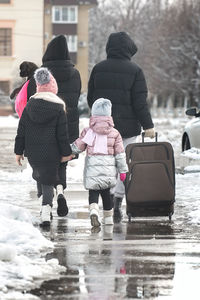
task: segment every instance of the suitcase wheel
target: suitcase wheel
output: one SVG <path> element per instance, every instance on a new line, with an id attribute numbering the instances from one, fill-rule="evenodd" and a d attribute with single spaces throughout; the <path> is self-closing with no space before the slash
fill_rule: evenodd
<path id="1" fill-rule="evenodd" d="M 131 218 L 132 216 L 129 212 L 128 215 L 128 220 L 129 224 L 131 222 Z"/>
<path id="2" fill-rule="evenodd" d="M 169 221 L 173 220 L 172 219 L 172 213 L 170 213 L 169 216 Z"/>

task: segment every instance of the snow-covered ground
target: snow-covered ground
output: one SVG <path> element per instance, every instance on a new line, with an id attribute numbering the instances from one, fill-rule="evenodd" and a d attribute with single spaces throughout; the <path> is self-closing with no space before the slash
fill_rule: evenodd
<path id="1" fill-rule="evenodd" d="M 55 278 L 59 273 L 65 269 L 65 268 L 58 265 L 58 261 L 54 259 L 46 261 L 41 255 L 44 250 L 48 251 L 54 247 L 53 243 L 45 238 L 37 228 L 33 226 L 33 219 L 29 212 L 25 209 L 16 205 L 12 205 L 4 203 L 0 203 L 1 218 L 0 219 L 0 299 L 25 299 L 29 296 L 29 300 L 31 295 L 25 295 L 21 294 L 21 291 L 35 287 L 35 280 L 37 281 L 36 286 L 44 279 Z M 13 289 L 16 291 L 7 294 L 8 289 Z"/>
<path id="2" fill-rule="evenodd" d="M 27 183 L 34 183 L 31 177 L 31 169 L 29 167 L 22 172 L 11 173 L 0 170 L 0 209 L 1 213 L 0 224 L 0 299 L 12 300 L 33 299 L 37 299 L 39 298 L 24 292 L 30 289 L 40 285 L 42 281 L 46 279 L 59 277 L 60 273 L 66 269 L 58 264 L 58 260 L 54 259 L 46 261 L 45 258 L 45 254 L 54 248 L 54 244 L 45 238 L 35 225 L 39 222 L 31 215 L 29 210 L 23 208 L 23 201 L 19 201 L 20 198 L 17 189 L 12 189 L 12 185 L 18 183 L 20 187 L 20 182 Z M 10 116 L 8 117 L 0 117 L 0 130 L 5 127 L 9 128 L 12 127 L 16 128 L 19 120 L 11 116 Z M 11 191 L 12 200 L 10 204 L 8 201 L 8 196 Z M 13 290 L 13 292 L 9 292 L 9 290 Z"/>
<path id="3" fill-rule="evenodd" d="M 0 170 L 0 186 L 1 184 L 0 205 L 1 216 L 0 221 L 0 299 L 38 299 L 37 297 L 21 292 L 39 285 L 42 280 L 58 277 L 60 272 L 64 270 L 64 267 L 59 266 L 58 261 L 54 259 L 46 261 L 44 257 L 47 252 L 54 247 L 54 244 L 43 236 L 36 225 L 39 222 L 31 216 L 29 210 L 23 207 L 24 199 L 21 199 L 20 192 L 16 190 L 12 190 L 12 186 L 20 185 L 26 190 L 26 183 L 28 188 L 32 185 L 34 190 L 35 183 L 31 177 L 31 169 L 28 165 L 27 169 L 21 170 L 16 168 L 16 173 L 7 172 Z M 190 214 L 188 217 L 192 224 L 200 225 L 200 194 L 199 189 L 200 173 L 195 172 L 199 170 L 200 162 L 200 150 L 194 148 L 183 154 L 196 162 L 191 165 L 187 166 L 189 173 L 182 175 L 180 174 L 176 175 L 176 198 L 182 200 L 184 207 L 191 198 L 199 199 L 191 208 Z M 176 159 L 179 159 L 181 154 L 181 136 L 183 127 L 188 119 L 180 117 L 175 119 L 171 118 L 161 119 L 158 118 L 154 119 L 155 127 L 159 134 L 159 141 L 168 141 L 173 145 Z M 78 160 L 74 160 L 69 163 L 68 172 L 68 182 L 74 182 L 81 183 L 85 153 L 80 155 Z M 6 127 L 17 127 L 18 119 L 10 117 L 0 117 L 0 129 Z M 80 119 L 80 129 L 88 125 L 88 119 Z M 16 292 L 10 293 L 8 292 L 9 288 L 14 288 Z M 28 191 L 24 190 L 25 196 Z M 12 199 L 9 204 L 8 199 Z M 138 141 L 141 141 L 139 136 Z"/>

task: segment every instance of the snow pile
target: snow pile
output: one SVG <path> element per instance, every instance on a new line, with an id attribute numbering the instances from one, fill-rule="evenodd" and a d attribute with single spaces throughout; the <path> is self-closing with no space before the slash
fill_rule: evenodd
<path id="1" fill-rule="evenodd" d="M 65 268 L 58 265 L 58 261 L 54 259 L 47 261 L 41 257 L 41 251 L 45 251 L 54 248 L 53 243 L 45 238 L 37 228 L 32 225 L 31 216 L 27 210 L 16 206 L 0 203 L 1 218 L 0 219 L 0 299 L 26 299 L 26 295 L 19 293 L 19 291 L 32 288 L 38 285 L 39 281 L 58 276 L 61 271 L 65 270 Z M 12 291 L 12 297 L 8 289 L 15 289 L 16 295 Z"/>
<path id="2" fill-rule="evenodd" d="M 182 205 L 182 207 L 188 210 L 189 207 L 189 214 L 187 211 L 187 216 L 185 215 L 186 218 L 191 224 L 200 225 L 200 189 L 199 185 L 200 179 L 200 172 L 196 173 L 193 171 L 193 172 L 186 174 L 183 175 L 179 174 L 176 175 L 176 201 L 179 202 L 179 209 Z M 194 165 L 194 169 L 195 170 L 196 169 Z M 191 166 L 191 170 L 192 168 L 193 166 Z"/>
<path id="3" fill-rule="evenodd" d="M 188 166 L 184 168 L 184 172 L 187 173 L 195 173 L 200 172 L 200 165 L 190 165 L 192 166 Z"/>
<path id="4" fill-rule="evenodd" d="M 181 142 L 183 131 L 183 129 L 188 120 L 185 116 L 180 118 L 168 118 L 164 119 L 160 118 L 154 118 L 153 120 L 156 132 L 157 130 L 158 132 L 158 141 L 163 142 L 163 141 L 171 143 L 173 147 L 175 153 L 177 153 L 181 152 Z"/>
<path id="5" fill-rule="evenodd" d="M 22 294 L 19 292 L 11 292 L 8 294 L 4 294 L 2 297 L 4 298 L 0 298 L 2 300 L 38 300 L 41 299 L 28 293 L 26 294 Z M 1 297 L 1 292 L 0 295 Z"/>
<path id="6" fill-rule="evenodd" d="M 35 181 L 32 177 L 32 169 L 28 162 L 27 163 L 25 167 L 25 161 L 27 160 L 25 157 L 24 161 L 22 161 L 23 166 L 21 167 L 22 166 L 17 167 L 16 165 L 16 171 L 18 172 L 13 172 L 13 173 L 0 170 L 0 178 L 3 178 L 4 181 L 11 181 L 19 184 L 22 183 L 33 183 L 35 186 Z"/>
<path id="7" fill-rule="evenodd" d="M 0 128 L 17 128 L 19 120 L 19 119 L 14 117 L 10 115 L 11 116 L 0 116 Z"/>
<path id="8" fill-rule="evenodd" d="M 195 149 L 194 147 L 190 149 L 183 152 L 182 155 L 183 156 L 188 157 L 190 159 L 196 160 L 200 160 L 200 149 L 196 148 Z"/>

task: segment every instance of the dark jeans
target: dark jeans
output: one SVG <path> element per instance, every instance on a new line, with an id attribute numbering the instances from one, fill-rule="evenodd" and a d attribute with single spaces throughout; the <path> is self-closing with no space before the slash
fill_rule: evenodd
<path id="1" fill-rule="evenodd" d="M 66 189 L 67 184 L 66 181 L 66 170 L 68 162 L 63 162 L 65 163 L 60 163 L 59 170 L 58 168 L 58 173 L 59 179 L 55 186 L 55 187 L 59 184 L 61 184 L 63 187 L 63 189 Z"/>
<path id="2" fill-rule="evenodd" d="M 96 203 L 98 204 L 99 196 L 100 195 L 101 195 L 103 207 L 103 210 L 111 210 L 113 207 L 113 199 L 110 195 L 110 189 L 108 188 L 109 189 L 99 190 L 89 190 L 89 204 Z"/>
<path id="3" fill-rule="evenodd" d="M 48 205 L 53 206 L 54 189 L 54 186 L 52 185 L 47 185 L 41 184 L 37 182 L 37 193 L 38 199 L 41 195 L 43 196 L 42 201 L 42 205 Z"/>

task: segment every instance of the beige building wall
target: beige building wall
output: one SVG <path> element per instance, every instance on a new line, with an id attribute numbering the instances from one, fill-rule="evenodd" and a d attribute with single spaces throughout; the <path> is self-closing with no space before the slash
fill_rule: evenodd
<path id="1" fill-rule="evenodd" d="M 31 61 L 41 66 L 41 60 L 43 52 L 43 5 L 44 0 L 12 0 L 10 5 L 0 5 L 0 27 L 6 27 L 6 24 L 11 24 L 13 31 L 13 35 L 12 40 L 13 46 L 12 57 L 4 56 L 0 56 L 0 81 L 6 80 L 10 80 L 11 84 L 10 89 L 11 91 L 13 83 L 17 79 L 19 79 L 19 66 L 22 61 L 26 60 Z"/>
<path id="2" fill-rule="evenodd" d="M 88 25 L 89 19 L 89 9 L 94 6 L 86 5 L 81 5 L 79 6 L 78 15 L 78 27 L 77 31 L 78 39 L 78 45 L 77 60 L 77 64 L 76 66 L 80 73 L 82 82 L 82 92 L 87 92 L 88 78 L 88 65 L 89 45 L 89 35 L 88 31 L 89 23 Z"/>
<path id="3" fill-rule="evenodd" d="M 49 3 L 45 3 L 44 10 L 44 44 L 43 53 L 44 53 L 46 49 L 49 42 L 51 41 L 52 37 L 52 5 Z"/>

